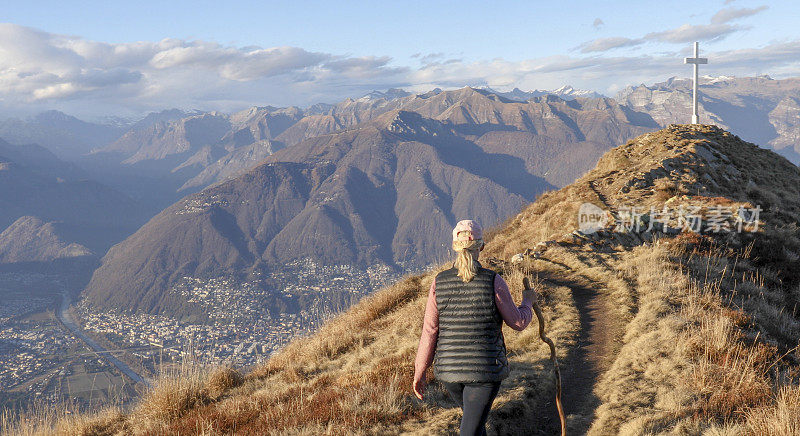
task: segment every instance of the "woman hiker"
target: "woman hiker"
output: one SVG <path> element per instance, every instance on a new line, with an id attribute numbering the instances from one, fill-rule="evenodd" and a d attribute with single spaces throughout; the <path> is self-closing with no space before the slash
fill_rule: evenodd
<path id="1" fill-rule="evenodd" d="M 454 227 L 452 248 L 458 254 L 453 267 L 438 273 L 429 290 L 421 336 L 415 362 L 413 388 L 416 396 L 421 400 L 425 385 L 425 372 L 434 360 L 434 376 L 445 388 L 462 409 L 463 414 L 460 429 L 460 436 L 486 434 L 485 424 L 492 404 L 498 392 L 502 380 L 508 376 L 509 370 L 502 330 L 503 321 L 514 330 L 523 330 L 532 320 L 532 303 L 536 297 L 534 289 L 523 291 L 522 305 L 516 307 L 504 279 L 493 271 L 481 267 L 477 257 L 484 246 L 481 227 L 473 220 L 462 220 Z"/>

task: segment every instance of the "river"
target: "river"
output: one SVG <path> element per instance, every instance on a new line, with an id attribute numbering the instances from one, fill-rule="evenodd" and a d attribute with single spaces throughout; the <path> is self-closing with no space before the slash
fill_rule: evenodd
<path id="1" fill-rule="evenodd" d="M 126 364 L 112 355 L 111 352 L 86 335 L 78 324 L 74 320 L 68 310 L 71 300 L 67 291 L 63 291 L 61 304 L 59 308 L 56 312 L 58 318 L 72 333 L 86 343 L 90 348 L 125 375 L 135 382 L 144 384 L 150 388 L 150 383 L 144 378 L 133 370 Z"/>

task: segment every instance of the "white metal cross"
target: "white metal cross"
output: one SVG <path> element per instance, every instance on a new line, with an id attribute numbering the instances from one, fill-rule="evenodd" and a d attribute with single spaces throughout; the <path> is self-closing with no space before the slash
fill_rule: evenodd
<path id="1" fill-rule="evenodd" d="M 698 66 L 701 64 L 708 64 L 708 58 L 699 58 L 699 42 L 694 42 L 694 57 L 690 58 L 688 57 L 684 59 L 684 64 L 693 64 L 694 68 L 693 93 L 692 118 L 692 124 L 699 124 L 698 105 Z"/>

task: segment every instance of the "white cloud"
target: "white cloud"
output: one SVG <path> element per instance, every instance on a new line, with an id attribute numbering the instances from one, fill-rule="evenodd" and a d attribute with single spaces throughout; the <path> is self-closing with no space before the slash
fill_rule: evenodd
<path id="1" fill-rule="evenodd" d="M 601 56 L 594 54 L 614 47 L 633 46 L 650 40 L 683 41 L 675 30 L 654 33 L 641 38 L 605 38 L 583 46 L 581 52 L 593 55 L 561 55 L 514 61 L 500 59 L 469 61 L 447 58 L 442 53 L 418 54 L 420 61 L 416 67 L 394 65 L 391 58 L 384 56 L 358 56 L 313 52 L 297 47 L 230 47 L 211 42 L 165 39 L 160 41 L 113 44 L 54 34 L 11 24 L 0 24 L 0 109 L 6 114 L 55 108 L 81 116 L 117 114 L 128 115 L 174 107 L 230 111 L 253 105 L 306 105 L 322 101 L 335 102 L 347 97 L 357 97 L 371 90 L 398 87 L 419 91 L 440 87 L 482 86 L 533 89 L 555 88 L 566 84 L 610 93 L 629 83 L 653 82 L 674 75 L 689 74 L 678 52 L 617 56 Z M 759 73 L 786 75 L 800 73 L 800 41 L 788 41 L 757 48 L 704 54 L 712 62 L 703 69 L 708 73 L 745 75 Z M 718 23 L 684 30 L 721 37 L 729 23 Z"/>
<path id="2" fill-rule="evenodd" d="M 615 48 L 635 46 L 645 42 L 641 39 L 634 39 L 623 37 L 609 37 L 605 38 L 599 38 L 585 43 L 579 46 L 581 52 L 585 53 L 596 52 L 604 52 Z"/>
<path id="3" fill-rule="evenodd" d="M 224 47 L 217 44 L 197 41 L 184 42 L 162 50 L 155 50 L 148 62 L 149 66 L 156 69 L 195 68 L 219 73 L 222 78 L 240 81 L 249 81 L 319 66 L 321 62 L 331 59 L 331 55 L 327 54 L 310 52 L 296 47 L 278 47 L 266 49 L 259 48 L 255 49 L 242 50 L 230 47 Z"/>
<path id="4" fill-rule="evenodd" d="M 747 29 L 746 27 L 724 23 L 713 23 L 711 24 L 693 25 L 687 24 L 668 30 L 649 33 L 640 38 L 614 37 L 599 38 L 585 42 L 577 47 L 583 53 L 604 52 L 619 48 L 640 46 L 648 42 L 683 43 L 698 41 L 714 41 L 722 39 L 737 31 Z"/>
<path id="5" fill-rule="evenodd" d="M 714 63 L 720 66 L 730 67 L 739 69 L 746 68 L 752 68 L 753 71 L 760 69 L 766 71 L 772 68 L 786 67 L 800 64 L 800 39 L 795 41 L 781 42 L 771 44 L 762 48 L 751 48 L 725 51 L 708 55 Z M 800 74 L 800 69 L 795 69 L 793 74 Z"/>
<path id="6" fill-rule="evenodd" d="M 296 47 L 230 47 L 211 42 L 167 39 L 156 42 L 142 42 L 115 44 L 87 40 L 79 37 L 53 34 L 23 26 L 5 23 L 0 25 L 0 100 L 4 106 L 45 104 L 49 101 L 90 95 L 111 99 L 125 98 L 118 104 L 145 107 L 187 105 L 202 105 L 206 101 L 219 100 L 222 95 L 251 94 L 250 99 L 264 101 L 277 94 L 286 97 L 294 85 L 317 80 L 321 86 L 330 81 L 379 78 L 396 74 L 403 70 L 389 67 L 390 57 L 367 56 L 363 57 L 337 56 L 327 53 L 312 52 Z"/>
<path id="7" fill-rule="evenodd" d="M 763 5 L 756 8 L 727 8 L 719 10 L 711 19 L 711 23 L 726 23 L 738 19 L 754 15 L 769 8 L 767 7 L 769 6 Z"/>
<path id="8" fill-rule="evenodd" d="M 674 29 L 658 32 L 649 33 L 642 39 L 649 40 L 653 40 L 672 43 L 684 43 L 696 41 L 712 41 L 719 40 L 737 31 L 744 29 L 744 27 L 737 26 L 724 23 L 713 23 L 704 25 L 695 25 L 685 24 Z"/>

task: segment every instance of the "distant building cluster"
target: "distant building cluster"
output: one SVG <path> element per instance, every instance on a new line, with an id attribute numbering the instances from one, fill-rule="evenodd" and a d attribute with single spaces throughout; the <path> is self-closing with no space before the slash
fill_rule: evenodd
<path id="1" fill-rule="evenodd" d="M 177 215 L 190 214 L 202 212 L 216 206 L 227 206 L 228 202 L 219 195 L 212 195 L 209 199 L 205 200 L 201 197 L 190 197 L 185 203 L 183 208 L 176 212 Z"/>
<path id="2" fill-rule="evenodd" d="M 53 381 L 59 370 L 66 362 L 65 350 L 75 347 L 78 341 L 64 331 L 55 321 L 45 322 L 16 322 L 7 320 L 0 322 L 0 392 L 6 394 L 13 389 L 19 392 L 26 392 L 32 398 L 41 398 Z"/>
<path id="3" fill-rule="evenodd" d="M 19 295 L 4 295 L 2 303 L 0 306 L 0 325 L 21 314 L 34 312 L 42 310 L 53 303 L 52 299 Z"/>
<path id="4" fill-rule="evenodd" d="M 244 367 L 255 365 L 282 347 L 294 338 L 312 332 L 327 319 L 396 277 L 398 272 L 385 265 L 375 265 L 365 269 L 349 265 L 321 265 L 309 259 L 288 263 L 281 271 L 262 276 L 257 274 L 248 281 L 241 281 L 229 276 L 206 279 L 185 276 L 172 290 L 189 303 L 201 306 L 209 322 L 185 322 L 169 315 L 128 314 L 121 312 L 97 312 L 85 304 L 79 304 L 79 313 L 85 329 L 113 340 L 120 349 L 125 349 L 142 362 L 160 362 L 164 359 L 177 360 L 188 355 L 204 363 L 227 363 Z M 276 299 L 282 301 L 288 310 L 280 313 L 274 309 Z M 332 293 L 338 295 L 338 299 L 331 298 Z"/>
<path id="5" fill-rule="evenodd" d="M 55 372 L 64 362 L 63 350 L 75 344 L 75 340 L 64 332 L 54 320 L 33 321 L 19 319 L 25 315 L 43 311 L 54 304 L 54 299 L 29 291 L 45 281 L 59 287 L 60 281 L 52 276 L 40 273 L 10 272 L 1 272 L 0 277 L 0 294 L 4 295 L 0 308 L 0 405 L 14 392 L 24 393 L 30 397 L 41 399 Z"/>

